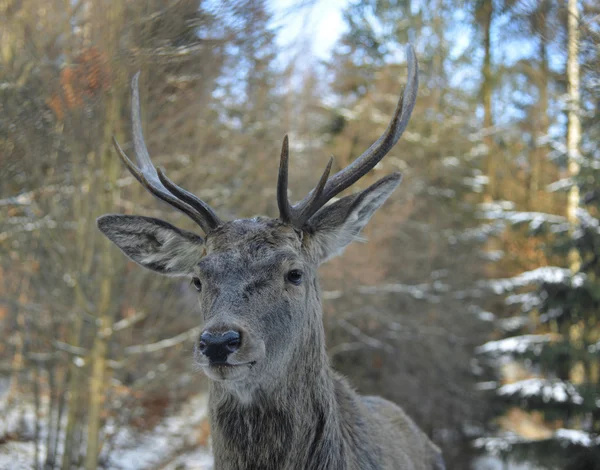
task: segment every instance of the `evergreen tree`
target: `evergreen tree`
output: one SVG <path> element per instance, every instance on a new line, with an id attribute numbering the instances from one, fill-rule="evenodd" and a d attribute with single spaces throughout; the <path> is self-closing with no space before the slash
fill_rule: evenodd
<path id="1" fill-rule="evenodd" d="M 569 163 L 570 177 L 553 187 L 566 187 L 569 192 L 569 206 L 565 217 L 538 213 L 518 213 L 499 210 L 487 216 L 500 217 L 515 222 L 529 222 L 530 232 L 546 232 L 547 253 L 557 262 L 555 266 L 543 266 L 511 278 L 486 281 L 481 284 L 505 298 L 505 304 L 517 310 L 517 315 L 500 321 L 502 339 L 486 343 L 477 350 L 496 371 L 501 381 L 481 384 L 481 388 L 489 390 L 497 399 L 496 413 L 502 417 L 495 421 L 500 425 L 495 436 L 476 440 L 476 444 L 503 455 L 505 459 L 524 459 L 544 468 L 583 470 L 600 468 L 600 326 L 598 322 L 600 307 L 600 219 L 600 209 L 597 195 L 600 182 L 597 147 L 586 144 L 595 132 L 594 119 L 583 120 L 583 141 L 580 132 L 581 107 L 591 109 L 597 104 L 589 87 L 595 82 L 589 75 L 597 75 L 597 68 L 587 66 L 580 100 L 578 70 L 583 56 L 579 55 L 578 29 L 585 23 L 578 20 L 577 2 L 569 2 L 568 64 L 566 78 L 568 89 L 566 146 L 554 141 L 555 154 L 562 152 L 562 160 Z M 508 427 L 506 421 L 517 417 L 518 409 L 527 412 L 520 415 L 521 425 L 516 425 L 516 418 Z M 592 54 L 586 59 L 597 66 L 597 57 Z M 507 427 L 518 432 L 506 433 Z"/>

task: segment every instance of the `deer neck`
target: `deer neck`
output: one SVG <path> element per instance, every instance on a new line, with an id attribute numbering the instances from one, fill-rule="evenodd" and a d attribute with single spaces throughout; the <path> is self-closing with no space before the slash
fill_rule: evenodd
<path id="1" fill-rule="evenodd" d="M 335 381 L 325 350 L 324 332 L 322 324 L 319 304 L 319 315 L 312 316 L 319 319 L 295 351 L 286 373 L 267 390 L 257 387 L 248 398 L 217 383 L 211 384 L 210 399 L 211 424 L 213 432 L 213 447 L 218 468 L 260 469 L 334 468 L 332 462 L 340 462 L 343 446 L 340 429 Z"/>

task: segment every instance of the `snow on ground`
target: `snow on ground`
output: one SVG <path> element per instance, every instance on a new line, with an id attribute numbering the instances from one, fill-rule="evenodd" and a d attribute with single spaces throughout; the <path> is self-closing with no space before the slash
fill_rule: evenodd
<path id="1" fill-rule="evenodd" d="M 213 466 L 213 457 L 205 452 L 207 450 L 199 449 L 194 451 L 189 452 L 180 455 L 172 461 L 159 470 L 212 470 Z"/>
<path id="2" fill-rule="evenodd" d="M 34 460 L 34 447 L 32 442 L 10 442 L 0 445 L 0 470 L 30 470 L 34 468 L 33 462 Z"/>
<path id="3" fill-rule="evenodd" d="M 207 432 L 203 425 L 207 415 L 207 395 L 203 393 L 194 396 L 184 404 L 176 414 L 165 418 L 152 430 L 144 433 L 135 433 L 129 428 L 120 429 L 114 439 L 115 444 L 108 455 L 101 455 L 105 468 L 112 470 L 211 470 L 213 463 L 212 455 L 209 449 L 198 444 L 199 441 L 205 441 L 208 436 L 201 435 Z M 34 468 L 35 446 L 33 440 L 27 441 L 9 441 L 0 445 L 0 470 L 29 470 Z M 0 423 L 4 421 L 4 431 L 11 431 L 17 429 L 16 420 L 18 415 L 23 417 L 20 429 L 25 431 L 27 437 L 33 437 L 34 414 L 30 406 L 21 404 L 23 408 L 22 413 L 13 412 L 5 413 Z M 45 431 L 41 428 L 42 442 L 45 442 Z M 45 455 L 45 449 L 40 446 L 40 456 Z"/>
<path id="4" fill-rule="evenodd" d="M 195 396 L 186 403 L 176 415 L 167 417 L 150 432 L 138 437 L 133 437 L 127 428 L 122 431 L 115 437 L 118 448 L 111 452 L 108 466 L 112 470 L 148 470 L 162 468 L 164 464 L 180 456 L 193 448 L 192 456 L 196 456 L 198 460 L 198 466 L 190 466 L 195 465 L 192 458 L 188 459 L 189 466 L 183 466 L 183 461 L 177 470 L 189 469 L 204 470 L 212 469 L 212 457 L 208 449 L 198 449 L 195 445 L 198 439 L 197 428 L 206 417 L 207 409 L 207 395 L 202 394 Z"/>

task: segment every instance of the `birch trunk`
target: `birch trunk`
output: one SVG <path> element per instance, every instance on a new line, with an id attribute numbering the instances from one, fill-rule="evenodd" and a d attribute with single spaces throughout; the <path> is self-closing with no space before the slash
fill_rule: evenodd
<path id="1" fill-rule="evenodd" d="M 568 98 L 569 102 L 568 111 L 567 144 L 569 176 L 574 179 L 579 175 L 580 167 L 580 156 L 579 149 L 581 138 L 579 77 L 579 13 L 577 0 L 568 0 L 568 44 L 567 77 Z M 569 191 L 567 205 L 567 218 L 573 228 L 577 223 L 577 210 L 579 206 L 579 187 L 574 183 Z M 572 249 L 569 254 L 569 266 L 574 273 L 579 270 L 581 260 L 577 250 Z"/>

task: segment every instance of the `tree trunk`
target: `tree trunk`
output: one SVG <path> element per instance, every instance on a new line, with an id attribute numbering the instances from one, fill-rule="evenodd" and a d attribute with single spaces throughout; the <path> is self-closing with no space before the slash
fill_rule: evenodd
<path id="1" fill-rule="evenodd" d="M 20 376 L 24 368 L 24 347 L 25 315 L 24 306 L 27 301 L 25 292 L 29 289 L 30 277 L 24 277 L 21 282 L 20 293 L 18 299 L 16 318 L 17 328 L 13 334 L 13 338 L 15 349 L 12 361 L 11 374 L 8 391 L 6 398 L 6 406 L 10 407 L 19 393 L 20 382 L 19 382 Z"/>
<path id="2" fill-rule="evenodd" d="M 540 30 L 538 33 L 540 43 L 539 48 L 540 69 L 535 81 L 539 92 L 539 99 L 535 111 L 535 120 L 533 127 L 534 148 L 531 153 L 530 166 L 530 174 L 528 188 L 528 206 L 530 210 L 550 211 L 550 207 L 542 206 L 540 199 L 540 191 L 546 183 L 547 167 L 545 166 L 547 155 L 546 156 L 547 146 L 545 142 L 548 132 L 549 125 L 548 112 L 548 76 L 549 72 L 547 52 L 547 38 L 545 33 L 546 27 L 545 16 L 540 15 Z"/>
<path id="3" fill-rule="evenodd" d="M 481 23 L 484 34 L 484 60 L 482 70 L 482 74 L 483 80 L 481 89 L 484 109 L 484 122 L 483 120 L 484 134 L 483 141 L 486 147 L 487 154 L 485 164 L 485 172 L 488 178 L 488 183 L 487 190 L 484 197 L 487 202 L 494 200 L 497 196 L 496 163 L 494 155 L 492 151 L 493 143 L 493 139 L 491 134 L 493 125 L 492 106 L 493 79 L 492 74 L 491 43 L 491 29 L 493 13 L 493 2 L 489 1 L 484 1 L 480 7 Z"/>
<path id="4" fill-rule="evenodd" d="M 98 281 L 99 295 L 96 312 L 96 327 L 93 345 L 89 356 L 90 364 L 88 416 L 85 464 L 86 470 L 95 470 L 98 466 L 98 461 L 101 450 L 100 432 L 103 424 L 101 415 L 105 400 L 109 381 L 107 364 L 108 360 L 108 346 L 112 333 L 112 328 L 118 308 L 113 301 L 113 288 L 114 268 L 112 260 L 109 256 L 103 256 L 100 261 Z M 121 169 L 119 159 L 115 157 L 110 142 L 120 119 L 120 93 L 114 90 L 106 97 L 106 114 L 104 123 L 102 148 L 96 157 L 103 181 L 101 193 L 96 195 L 99 202 L 94 209 L 101 214 L 112 211 L 115 206 L 115 197 L 119 190 L 115 183 Z M 107 9 L 99 2 L 94 4 L 93 16 L 99 27 L 90 31 L 90 40 L 94 43 L 92 35 L 97 34 L 104 43 L 109 55 L 116 56 L 119 49 L 119 34 L 124 6 L 117 2 Z M 110 242 L 102 236 L 99 249 L 105 253 L 109 251 Z M 116 79 L 117 71 L 112 76 Z M 104 30 L 103 23 L 108 25 Z"/>
<path id="5" fill-rule="evenodd" d="M 98 465 L 98 459 L 100 452 L 100 431 L 102 426 L 101 413 L 106 394 L 108 341 L 110 340 L 116 309 L 112 301 L 112 289 L 113 269 L 111 257 L 103 256 L 100 268 L 101 275 L 100 282 L 100 298 L 97 309 L 98 324 L 90 357 L 91 366 L 89 384 L 88 425 L 85 467 L 88 470 L 95 470 Z M 102 196 L 100 205 L 101 213 L 109 212 L 111 207 L 114 207 L 114 198 L 116 185 L 112 184 L 117 180 L 118 162 L 110 150 L 110 146 L 105 146 L 102 156 L 103 176 L 111 183 Z M 109 136 L 118 117 L 118 105 L 117 100 L 112 96 L 106 125 L 107 135 L 104 142 L 109 142 Z M 108 240 L 103 238 L 101 243 L 108 252 Z"/>
<path id="6" fill-rule="evenodd" d="M 579 149 L 581 138 L 580 107 L 579 72 L 579 13 L 577 0 L 568 0 L 568 49 L 567 72 L 567 83 L 569 104 L 568 109 L 567 144 L 569 176 L 574 179 L 579 175 L 580 167 L 579 161 L 580 157 Z M 578 222 L 577 211 L 579 204 L 579 189 L 577 184 L 573 184 L 568 194 L 567 211 L 567 219 L 573 228 Z M 574 273 L 579 270 L 581 259 L 576 249 L 572 249 L 569 253 L 569 266 Z"/>

